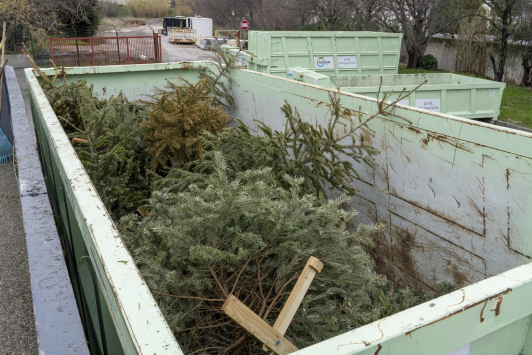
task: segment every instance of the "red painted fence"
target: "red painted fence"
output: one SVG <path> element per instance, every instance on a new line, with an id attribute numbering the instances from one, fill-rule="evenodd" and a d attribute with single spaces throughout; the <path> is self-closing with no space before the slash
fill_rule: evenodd
<path id="1" fill-rule="evenodd" d="M 73 38 L 50 38 L 50 48 L 52 59 L 57 66 L 86 66 L 103 65 L 134 64 L 153 63 L 162 62 L 161 37 L 157 34 L 153 36 L 121 37 L 95 37 Z"/>

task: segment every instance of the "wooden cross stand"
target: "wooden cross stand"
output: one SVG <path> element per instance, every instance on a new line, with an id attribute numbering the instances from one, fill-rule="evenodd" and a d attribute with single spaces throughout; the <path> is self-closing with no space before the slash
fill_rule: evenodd
<path id="1" fill-rule="evenodd" d="M 276 321 L 273 327 L 272 327 L 234 296 L 230 295 L 224 303 L 221 310 L 265 345 L 262 347 L 267 351 L 272 351 L 280 355 L 286 355 L 299 350 L 283 336 L 285 333 L 295 314 L 315 275 L 323 270 L 323 263 L 316 258 L 311 256 L 298 279 L 296 284 Z"/>

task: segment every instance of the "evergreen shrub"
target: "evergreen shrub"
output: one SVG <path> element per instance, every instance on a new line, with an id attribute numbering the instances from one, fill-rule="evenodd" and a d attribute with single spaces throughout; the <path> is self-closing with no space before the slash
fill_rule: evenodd
<path id="1" fill-rule="evenodd" d="M 438 62 L 436 58 L 431 54 L 427 54 L 420 57 L 419 62 L 419 67 L 423 69 L 433 71 L 438 70 Z"/>

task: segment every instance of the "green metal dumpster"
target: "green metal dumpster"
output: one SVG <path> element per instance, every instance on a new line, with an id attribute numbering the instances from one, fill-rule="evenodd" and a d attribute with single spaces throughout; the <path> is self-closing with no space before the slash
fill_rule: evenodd
<path id="1" fill-rule="evenodd" d="M 359 213 L 357 221 L 367 223 L 382 223 L 385 227 L 375 238 L 374 256 L 381 271 L 416 287 L 434 290 L 439 282 L 450 281 L 461 288 L 455 292 L 298 351 L 302 355 L 356 354 L 443 355 L 532 355 L 532 329 L 530 325 L 532 310 L 532 205 L 532 134 L 448 115 L 400 105 L 392 113 L 369 120 L 367 128 L 376 132 L 365 141 L 380 151 L 374 168 L 353 162 L 361 176 L 354 183 L 360 190 L 350 203 Z M 103 324 L 108 354 L 183 354 L 123 242 L 116 228 L 32 71 L 25 70 L 40 154 L 50 168 L 44 172 L 50 198 L 59 200 L 57 213 L 64 224 L 74 228 L 68 235 L 79 252 L 77 260 L 81 268 L 88 263 L 94 268 L 96 284 L 91 283 L 89 270 L 80 271 L 80 278 L 90 280 L 81 288 L 92 307 L 89 316 L 98 332 Z M 323 123 L 329 111 L 329 95 L 338 90 L 245 70 L 233 70 L 231 74 L 235 108 L 230 114 L 241 119 L 253 129 L 257 119 L 280 131 L 285 121 L 280 109 L 286 101 L 298 109 L 302 117 L 314 123 Z M 210 63 L 172 63 L 66 69 L 70 83 L 84 77 L 94 88 L 94 92 L 105 98 L 121 92 L 131 100 L 144 98 L 169 78 L 182 77 L 192 82 L 199 79 L 197 68 Z M 353 119 L 366 118 L 378 109 L 377 99 L 342 91 L 339 95 L 344 113 L 352 115 Z M 104 308 L 100 313 L 94 308 L 94 298 L 88 290 L 94 286 L 98 288 Z M 54 70 L 46 69 L 45 73 L 52 75 Z"/>
<path id="2" fill-rule="evenodd" d="M 425 74 L 368 75 L 355 76 L 341 75 L 324 76 L 302 68 L 289 68 L 289 77 L 301 81 L 338 89 L 343 91 L 376 98 L 380 88 L 381 99 L 385 93 L 391 93 L 390 100 L 397 100 L 402 93 L 408 92 L 422 84 L 414 93 L 399 102 L 401 104 L 471 119 L 479 119 L 491 122 L 496 121 L 499 115 L 502 96 L 506 84 L 489 80 L 449 73 Z"/>
<path id="3" fill-rule="evenodd" d="M 277 76 L 287 77 L 288 68 L 297 67 L 306 68 L 327 75 L 397 74 L 398 69 L 402 34 L 392 33 L 342 31 L 304 31 L 300 32 L 280 31 L 271 31 L 265 32 L 251 31 L 249 35 L 248 46 L 249 55 L 248 60 L 248 69 Z"/>

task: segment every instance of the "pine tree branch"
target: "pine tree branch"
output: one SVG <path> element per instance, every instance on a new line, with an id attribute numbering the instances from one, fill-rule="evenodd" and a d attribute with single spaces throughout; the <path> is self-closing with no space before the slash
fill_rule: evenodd
<path id="1" fill-rule="evenodd" d="M 264 319 L 266 319 L 273 308 L 277 302 L 283 291 L 285 287 L 298 277 L 299 275 L 297 272 L 293 277 L 288 280 L 281 288 L 271 303 L 266 312 L 263 318 Z M 276 286 L 274 285 L 273 285 L 272 288 Z"/>
<path id="2" fill-rule="evenodd" d="M 182 296 L 174 295 L 156 291 L 153 291 L 154 293 L 162 295 L 176 298 L 191 299 L 196 299 L 204 301 L 219 302 L 225 302 L 225 299 L 210 299 L 198 297 L 190 296 Z"/>

